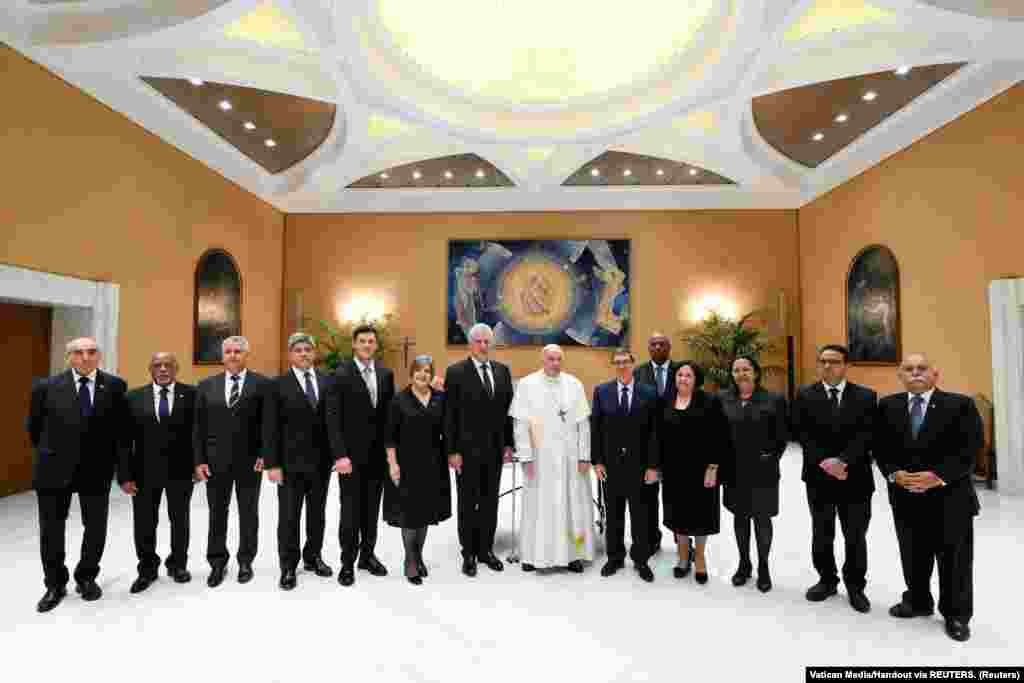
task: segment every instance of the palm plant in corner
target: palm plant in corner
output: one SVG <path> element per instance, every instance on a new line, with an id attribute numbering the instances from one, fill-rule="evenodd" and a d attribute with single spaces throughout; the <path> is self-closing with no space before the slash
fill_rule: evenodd
<path id="1" fill-rule="evenodd" d="M 764 330 L 753 324 L 763 311 L 755 310 L 735 319 L 728 318 L 715 311 L 710 311 L 700 322 L 680 332 L 680 337 L 690 350 L 693 359 L 701 365 L 705 372 L 705 389 L 711 391 L 731 386 L 732 364 L 737 356 L 746 355 L 754 357 L 761 366 L 765 376 L 781 374 L 785 367 L 765 362 L 762 358 L 771 354 L 779 349 L 778 341 L 767 336 Z"/>
<path id="2" fill-rule="evenodd" d="M 339 365 L 353 358 L 352 333 L 360 325 L 371 325 L 377 330 L 378 348 L 377 355 L 379 359 L 397 350 L 398 342 L 395 338 L 394 314 L 386 314 L 377 318 L 370 318 L 366 316 L 354 321 L 348 321 L 336 326 L 326 320 L 321 319 L 317 321 L 320 331 L 313 335 L 317 337 L 318 366 L 331 372 L 336 371 Z"/>

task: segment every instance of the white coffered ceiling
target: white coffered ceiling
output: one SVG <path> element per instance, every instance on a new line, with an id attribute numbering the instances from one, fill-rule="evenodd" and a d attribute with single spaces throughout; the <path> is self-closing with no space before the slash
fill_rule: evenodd
<path id="1" fill-rule="evenodd" d="M 1024 1 L 908 0 L 231 0 L 7 0 L 0 9 L 0 38 L 86 92 L 286 212 L 471 211 L 611 209 L 790 208 L 801 206 L 1024 78 L 1024 5 Z M 817 167 L 801 166 L 764 141 L 752 119 L 751 102 L 757 96 L 825 81 L 913 66 L 955 62 L 967 64 Z M 192 78 L 321 100 L 338 106 L 332 129 L 320 147 L 293 167 L 273 175 L 140 78 Z M 642 155 L 707 170 L 733 182 L 721 185 L 617 187 L 567 187 L 562 184 L 591 160 L 609 151 Z M 506 175 L 514 187 L 348 188 L 359 179 L 430 158 L 477 154 Z"/>

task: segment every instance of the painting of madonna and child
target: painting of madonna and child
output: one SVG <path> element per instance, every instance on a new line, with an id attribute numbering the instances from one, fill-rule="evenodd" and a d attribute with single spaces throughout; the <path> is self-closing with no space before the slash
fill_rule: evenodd
<path id="1" fill-rule="evenodd" d="M 549 344 L 613 347 L 628 346 L 630 281 L 630 240 L 483 240 L 479 241 L 450 241 L 448 257 L 448 345 L 467 345 L 469 331 L 475 323 L 483 322 L 493 327 L 496 344 L 507 346 L 543 346 Z"/>

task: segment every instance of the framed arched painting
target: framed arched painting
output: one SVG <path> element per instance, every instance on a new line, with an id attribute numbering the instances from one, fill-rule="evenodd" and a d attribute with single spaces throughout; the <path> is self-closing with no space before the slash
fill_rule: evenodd
<path id="1" fill-rule="evenodd" d="M 884 245 L 872 245 L 859 252 L 852 262 L 846 280 L 847 341 L 851 363 L 863 365 L 899 365 L 901 358 L 900 305 L 900 284 L 898 264 L 892 251 Z"/>
<path id="2" fill-rule="evenodd" d="M 228 252 L 221 249 L 210 249 L 201 256 L 195 269 L 194 290 L 194 339 L 193 364 L 217 364 L 221 362 L 221 342 L 228 337 L 241 334 L 242 286 L 240 272 L 234 259 Z"/>

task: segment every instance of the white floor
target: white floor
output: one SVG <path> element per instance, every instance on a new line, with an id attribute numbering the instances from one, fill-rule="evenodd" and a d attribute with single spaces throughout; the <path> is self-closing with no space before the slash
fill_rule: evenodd
<path id="1" fill-rule="evenodd" d="M 728 582 L 737 560 L 729 513 L 723 511 L 723 532 L 709 544 L 709 584 L 671 578 L 674 553 L 667 536 L 663 552 L 654 559 L 656 582 L 647 586 L 629 569 L 607 580 L 598 575 L 603 552 L 581 577 L 563 572 L 526 575 L 515 565 L 498 575 L 483 567 L 474 581 L 460 575 L 455 519 L 430 530 L 424 555 L 432 573 L 421 588 L 410 586 L 398 575 L 402 549 L 398 530 L 383 526 L 377 553 L 392 573 L 381 579 L 360 571 L 353 589 L 300 572 L 298 589 L 286 594 L 277 588 L 276 491 L 264 483 L 259 553 L 254 581 L 242 587 L 231 578 L 215 591 L 205 587 L 206 492 L 197 489 L 193 502 L 192 583 L 181 586 L 164 577 L 142 595 L 128 594 L 135 575 L 129 501 L 118 490 L 112 499 L 110 532 L 100 580 L 105 595 L 98 603 L 85 603 L 72 593 L 53 613 L 37 615 L 34 606 L 43 591 L 39 561 L 35 496 L 31 493 L 0 499 L 0 643 L 5 671 L 30 675 L 33 680 L 60 680 L 73 677 L 110 681 L 298 681 L 302 680 L 441 681 L 669 681 L 696 675 L 728 680 L 750 675 L 769 680 L 802 680 L 806 665 L 1020 665 L 1021 566 L 1024 501 L 981 491 L 983 512 L 976 524 L 974 639 L 961 645 L 945 637 L 940 618 L 897 621 L 886 614 L 903 589 L 891 516 L 884 494 L 876 493 L 869 537 L 871 614 L 852 612 L 843 594 L 817 605 L 806 602 L 802 593 L 817 579 L 810 564 L 809 521 L 799 470 L 799 451 L 792 451 L 784 458 L 782 501 L 773 550 L 774 590 L 763 596 L 751 584 L 738 590 Z M 325 558 L 337 570 L 337 487 L 332 483 Z M 504 497 L 497 551 L 504 559 L 512 544 L 509 497 Z M 74 567 L 81 530 L 75 501 L 69 523 L 69 567 Z M 160 553 L 165 555 L 168 533 L 161 526 Z"/>

